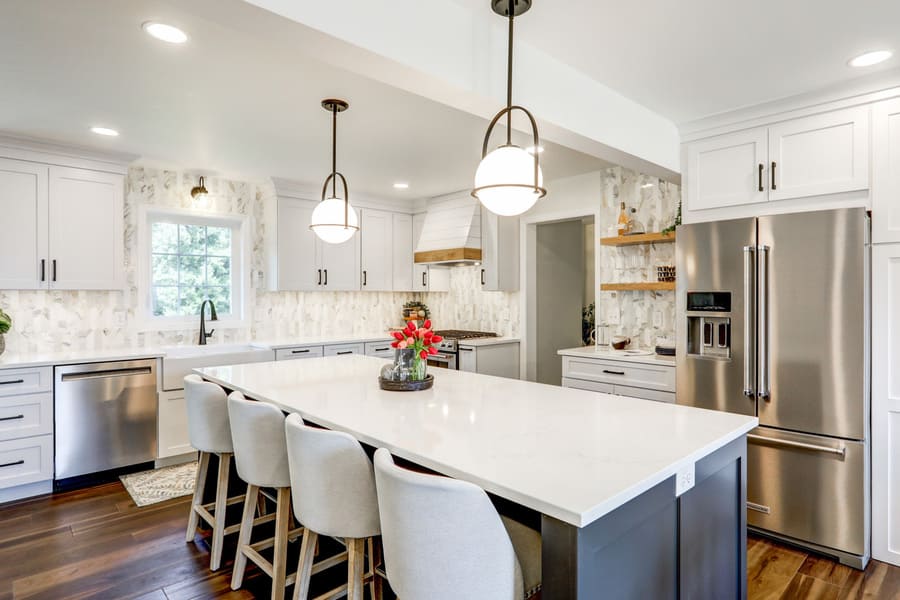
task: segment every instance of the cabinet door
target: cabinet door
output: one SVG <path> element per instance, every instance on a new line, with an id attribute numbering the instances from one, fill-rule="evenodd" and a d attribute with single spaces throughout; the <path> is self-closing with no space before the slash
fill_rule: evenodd
<path id="1" fill-rule="evenodd" d="M 874 558 L 900 565 L 900 515 L 896 508 L 900 503 L 900 419 L 900 312 L 897 308 L 900 304 L 900 244 L 873 246 L 873 283 L 872 322 L 877 325 L 872 328 L 872 486 L 872 553 Z"/>
<path id="2" fill-rule="evenodd" d="M 482 209 L 481 214 L 482 257 L 481 274 L 481 281 L 482 289 L 486 291 L 517 291 L 519 287 L 519 219 L 515 217 L 508 217 L 500 216 Z"/>
<path id="3" fill-rule="evenodd" d="M 447 267 L 429 266 L 426 280 L 428 285 L 427 286 L 429 292 L 450 292 L 450 275 L 451 269 Z"/>
<path id="4" fill-rule="evenodd" d="M 360 236 L 358 232 L 349 240 L 341 244 L 332 244 L 318 241 L 317 245 L 319 260 L 319 265 L 322 269 L 323 275 L 322 285 L 319 289 L 326 291 L 360 291 Z"/>
<path id="5" fill-rule="evenodd" d="M 166 458 L 181 455 L 195 451 L 190 442 L 185 396 L 183 390 L 168 392 L 161 392 L 159 396 L 158 417 L 158 458 Z"/>
<path id="6" fill-rule="evenodd" d="M 864 106 L 796 119 L 769 127 L 769 201 L 821 195 L 868 189 L 869 185 L 869 106 Z"/>
<path id="7" fill-rule="evenodd" d="M 360 243 L 362 248 L 360 260 L 362 273 L 360 282 L 362 291 L 391 291 L 393 287 L 393 244 L 392 240 L 393 222 L 393 217 L 391 213 L 377 210 L 363 209 L 361 217 Z"/>
<path id="8" fill-rule="evenodd" d="M 44 165 L 20 161 L 0 159 L 0 213 L 4 227 L 0 240 L 0 289 L 35 289 L 47 287 L 47 188 L 48 168 Z"/>
<path id="9" fill-rule="evenodd" d="M 317 250 L 318 238 L 309 227 L 316 203 L 286 198 L 278 198 L 277 218 L 276 279 L 274 288 L 278 290 L 290 290 L 307 291 L 320 289 L 319 267 L 317 265 Z"/>
<path id="10" fill-rule="evenodd" d="M 686 211 L 697 211 L 763 202 L 767 201 L 767 169 L 766 165 L 767 133 L 765 128 L 757 128 L 698 141 L 688 144 L 686 150 L 687 157 L 686 190 Z"/>
<path id="11" fill-rule="evenodd" d="M 363 343 L 353 343 L 349 344 L 343 344 L 327 345 L 323 347 L 324 356 L 339 356 L 355 354 L 365 354 L 365 348 Z"/>
<path id="12" fill-rule="evenodd" d="M 892 99 L 875 104 L 873 108 L 873 163 L 872 200 L 873 204 L 872 225 L 873 243 L 900 242 L 900 99 Z"/>
<path id="13" fill-rule="evenodd" d="M 477 373 L 477 351 L 474 347 L 468 346 L 459 346 L 458 351 L 458 369 L 461 371 Z"/>
<path id="14" fill-rule="evenodd" d="M 414 247 L 413 230 L 413 219 L 411 215 L 394 213 L 393 217 L 392 260 L 393 291 L 409 291 L 414 289 L 413 280 Z"/>
<path id="15" fill-rule="evenodd" d="M 50 261 L 49 276 L 51 289 L 81 290 L 86 289 L 117 289 L 123 287 L 124 259 L 124 177 L 120 175 L 63 167 L 49 167 L 49 249 Z"/>

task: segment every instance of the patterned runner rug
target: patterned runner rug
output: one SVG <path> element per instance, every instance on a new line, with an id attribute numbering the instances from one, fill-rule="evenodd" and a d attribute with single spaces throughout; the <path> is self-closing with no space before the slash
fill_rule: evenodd
<path id="1" fill-rule="evenodd" d="M 120 476 L 122 483 L 138 507 L 147 506 L 175 498 L 193 494 L 198 465 L 196 461 L 188 463 Z"/>

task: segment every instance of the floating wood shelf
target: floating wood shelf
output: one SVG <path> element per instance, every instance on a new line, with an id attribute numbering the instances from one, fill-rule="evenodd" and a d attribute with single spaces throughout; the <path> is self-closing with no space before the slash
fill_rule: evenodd
<path id="1" fill-rule="evenodd" d="M 602 283 L 600 287 L 601 291 L 675 291 L 675 282 L 635 282 L 633 283 Z"/>
<path id="2" fill-rule="evenodd" d="M 651 233 L 637 234 L 624 236 L 608 237 L 601 238 L 601 244 L 607 246 L 624 246 L 654 243 L 668 243 L 675 242 L 676 237 L 674 232 L 665 234 L 660 232 Z"/>

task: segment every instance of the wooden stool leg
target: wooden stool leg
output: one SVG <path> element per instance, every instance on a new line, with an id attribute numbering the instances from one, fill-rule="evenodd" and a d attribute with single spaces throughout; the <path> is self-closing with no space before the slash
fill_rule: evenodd
<path id="1" fill-rule="evenodd" d="M 308 596 L 312 569 L 314 561 L 314 551 L 318 542 L 318 534 L 307 528 L 304 531 L 301 547 L 296 577 L 295 589 L 293 599 L 296 600 L 307 600 Z"/>
<path id="2" fill-rule="evenodd" d="M 188 525 L 186 535 L 186 542 L 193 542 L 199 522 L 199 515 L 195 509 L 195 507 L 203 504 L 203 496 L 205 489 L 205 485 L 209 462 L 210 455 L 205 452 L 200 452 L 198 467 L 195 483 L 195 488 L 191 505 Z"/>
<path id="3" fill-rule="evenodd" d="M 214 513 L 214 522 L 212 538 L 210 569 L 214 572 L 220 568 L 226 518 L 231 453 L 222 453 L 218 455 L 219 459 L 218 475 Z"/>
<path id="4" fill-rule="evenodd" d="M 347 538 L 345 541 L 348 554 L 348 581 L 347 600 L 363 600 L 364 580 L 365 548 L 365 539 Z"/>
<path id="5" fill-rule="evenodd" d="M 261 517 L 267 515 L 267 509 L 266 498 L 264 494 L 259 494 L 257 501 L 257 514 Z"/>
<path id="6" fill-rule="evenodd" d="M 369 537 L 368 542 L 369 566 L 369 571 L 372 575 L 370 586 L 370 593 L 372 600 L 382 600 L 383 596 L 383 580 L 376 572 L 376 567 L 381 566 L 381 547 L 380 540 L 376 541 L 374 537 Z"/>
<path id="7" fill-rule="evenodd" d="M 291 504 L 290 487 L 278 488 L 275 525 L 274 552 L 272 564 L 272 600 L 283 600 L 285 589 L 287 551 L 290 515 L 292 510 Z"/>
<path id="8" fill-rule="evenodd" d="M 250 544 L 254 518 L 254 511 L 259 491 L 258 486 L 248 485 L 244 502 L 243 513 L 240 528 L 239 537 L 236 555 L 234 563 L 231 587 L 234 590 L 240 589 L 244 575 L 247 560 L 246 556 L 243 552 L 243 547 Z"/>

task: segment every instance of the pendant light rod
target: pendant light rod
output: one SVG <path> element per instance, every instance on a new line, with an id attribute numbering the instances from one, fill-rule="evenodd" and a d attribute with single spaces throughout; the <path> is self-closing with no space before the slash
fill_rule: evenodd
<path id="1" fill-rule="evenodd" d="M 337 153 L 336 151 L 337 107 L 334 103 L 332 106 L 333 124 L 332 131 L 333 135 L 332 152 L 332 195 L 336 198 L 336 157 Z"/>
<path id="2" fill-rule="evenodd" d="M 511 136 L 512 126 L 511 122 L 512 116 L 512 88 L 513 66 L 513 38 L 515 10 L 510 7 L 508 19 L 508 65 L 507 88 L 507 145 L 511 145 Z"/>

